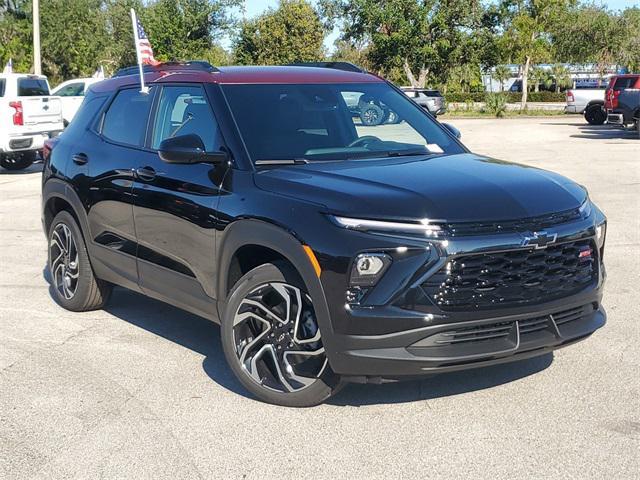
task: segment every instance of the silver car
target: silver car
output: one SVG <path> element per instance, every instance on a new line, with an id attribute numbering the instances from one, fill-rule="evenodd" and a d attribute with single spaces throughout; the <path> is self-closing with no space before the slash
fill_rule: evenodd
<path id="1" fill-rule="evenodd" d="M 401 87 L 405 94 L 415 102 L 427 110 L 433 115 L 436 116 L 444 113 L 446 109 L 444 102 L 444 98 L 438 90 L 432 90 L 420 88 L 408 87 Z"/>

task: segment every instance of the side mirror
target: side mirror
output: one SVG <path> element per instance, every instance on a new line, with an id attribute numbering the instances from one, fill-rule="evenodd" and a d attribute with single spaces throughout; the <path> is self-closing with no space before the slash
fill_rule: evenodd
<path id="1" fill-rule="evenodd" d="M 165 139 L 160 145 L 159 150 L 159 155 L 162 160 L 168 163 L 183 164 L 206 163 L 222 163 L 229 160 L 229 156 L 227 152 L 220 151 L 218 152 L 206 152 L 204 144 L 201 138 L 195 134 L 188 134 Z"/>
<path id="2" fill-rule="evenodd" d="M 448 123 L 442 123 L 443 128 L 444 127 L 458 139 L 460 139 L 462 136 L 461 132 L 457 128 L 452 125 Z"/>

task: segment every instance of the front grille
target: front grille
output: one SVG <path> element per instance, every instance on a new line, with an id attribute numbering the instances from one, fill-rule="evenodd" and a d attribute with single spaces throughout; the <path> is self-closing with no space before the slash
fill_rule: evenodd
<path id="1" fill-rule="evenodd" d="M 580 291 L 594 282 L 597 275 L 595 247 L 589 239 L 552 245 L 544 249 L 528 249 L 480 254 L 464 255 L 452 258 L 445 266 L 421 285 L 422 289 L 437 306 L 444 310 L 453 311 L 496 308 L 542 302 L 571 295 Z"/>
<path id="2" fill-rule="evenodd" d="M 546 215 L 522 219 L 490 222 L 472 222 L 450 223 L 445 226 L 450 236 L 462 236 L 532 231 L 539 231 L 554 226 L 577 220 L 580 218 L 580 213 L 579 208 Z"/>
<path id="3" fill-rule="evenodd" d="M 518 327 L 521 341 L 526 341 L 528 335 L 545 330 L 555 332 L 554 323 L 558 326 L 586 317 L 594 312 L 595 308 L 592 303 L 549 315 L 539 316 L 513 321 L 503 321 L 470 327 L 465 327 L 438 333 L 429 339 L 432 346 L 441 346 L 467 344 L 491 341 L 507 340 L 510 336 L 515 341 L 514 331 Z"/>

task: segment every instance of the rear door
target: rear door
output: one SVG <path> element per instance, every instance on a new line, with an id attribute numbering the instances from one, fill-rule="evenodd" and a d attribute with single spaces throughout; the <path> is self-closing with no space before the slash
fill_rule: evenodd
<path id="1" fill-rule="evenodd" d="M 155 88 L 151 87 L 149 95 L 140 93 L 139 86 L 120 90 L 113 96 L 99 120 L 97 127 L 98 135 L 95 139 L 80 142 L 68 153 L 76 169 L 83 172 L 84 177 L 73 182 L 82 190 L 81 198 L 86 198 L 88 205 L 88 219 L 93 250 L 92 261 L 97 264 L 103 278 L 116 282 L 138 291 L 138 277 L 136 259 L 137 241 L 133 218 L 133 195 L 134 169 L 150 153 L 144 149 L 147 129 Z"/>
<path id="2" fill-rule="evenodd" d="M 153 153 L 138 158 L 134 188 L 134 214 L 138 245 L 138 268 L 141 287 L 145 293 L 201 315 L 211 317 L 215 311 L 215 229 L 218 221 L 214 208 L 217 204 L 221 180 L 228 167 L 208 164 L 170 164 L 162 161 L 156 151 L 164 139 L 177 135 L 196 134 L 202 139 L 207 151 L 219 151 L 223 142 L 212 108 L 201 84 L 171 84 L 163 87 L 158 91 L 154 117 L 147 144 Z"/>

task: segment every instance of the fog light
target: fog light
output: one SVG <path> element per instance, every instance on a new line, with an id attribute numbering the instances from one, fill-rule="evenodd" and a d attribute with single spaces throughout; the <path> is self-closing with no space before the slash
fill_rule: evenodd
<path id="1" fill-rule="evenodd" d="M 354 261 L 351 273 L 350 282 L 351 286 L 372 286 L 380 279 L 392 261 L 391 257 L 383 253 L 365 253 L 357 256 Z"/>

